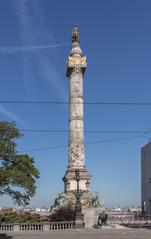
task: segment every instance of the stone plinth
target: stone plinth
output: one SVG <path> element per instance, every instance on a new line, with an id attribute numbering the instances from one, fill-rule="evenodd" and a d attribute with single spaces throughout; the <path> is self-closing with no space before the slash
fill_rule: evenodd
<path id="1" fill-rule="evenodd" d="M 91 178 L 91 176 L 87 171 L 86 169 L 80 169 L 80 176 L 79 187 L 82 193 L 81 197 L 81 201 L 82 207 L 89 207 L 92 203 L 92 196 L 90 191 L 89 182 Z M 71 205 L 74 205 L 76 200 L 75 194 L 77 189 L 77 182 L 75 178 L 75 170 L 73 169 L 68 169 L 65 174 L 64 179 L 63 177 L 65 187 L 64 190 Z"/>
<path id="2" fill-rule="evenodd" d="M 84 218 L 85 228 L 93 228 L 95 224 L 96 226 L 98 223 L 99 214 L 100 210 L 99 208 L 94 208 L 93 207 L 89 208 L 83 209 Z"/>

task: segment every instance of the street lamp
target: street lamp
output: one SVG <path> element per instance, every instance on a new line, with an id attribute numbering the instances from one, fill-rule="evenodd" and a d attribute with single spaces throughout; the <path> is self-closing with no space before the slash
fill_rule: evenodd
<path id="1" fill-rule="evenodd" d="M 68 179 L 66 182 L 66 190 L 67 192 L 70 188 L 70 183 Z"/>
<path id="2" fill-rule="evenodd" d="M 76 198 L 75 209 L 75 221 L 76 221 L 80 222 L 77 224 L 76 222 L 76 228 L 82 228 L 83 226 L 83 220 L 84 218 L 82 213 L 82 209 L 81 200 L 82 192 L 79 187 L 80 176 L 80 172 L 77 168 L 77 170 L 75 170 L 75 179 L 77 182 L 77 189 L 75 194 Z"/>
<path id="3" fill-rule="evenodd" d="M 89 189 L 90 183 L 90 181 L 88 179 L 86 182 L 86 188 Z"/>

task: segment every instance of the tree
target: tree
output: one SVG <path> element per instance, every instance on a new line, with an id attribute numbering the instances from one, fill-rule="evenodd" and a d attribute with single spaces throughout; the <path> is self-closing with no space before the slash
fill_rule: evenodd
<path id="1" fill-rule="evenodd" d="M 22 137 L 23 136 L 20 131 L 16 128 L 15 122 L 0 121 L 0 195 L 4 195 L 5 194 L 11 197 L 17 204 L 21 205 L 26 205 L 29 203 L 30 197 L 34 196 L 36 188 L 35 184 L 36 180 L 39 176 L 39 172 L 38 170 L 34 165 L 34 159 L 27 154 L 18 154 L 16 147 L 17 147 L 16 140 Z"/>
<path id="2" fill-rule="evenodd" d="M 29 212 L 25 212 L 21 210 L 22 211 L 15 211 L 15 210 L 11 208 L 9 208 L 1 210 L 0 215 L 0 223 L 8 222 L 10 223 L 14 223 L 18 222 L 20 223 L 29 222 L 27 223 L 40 222 L 42 220 L 41 216 L 38 214 L 33 213 L 35 214 L 33 214 Z"/>

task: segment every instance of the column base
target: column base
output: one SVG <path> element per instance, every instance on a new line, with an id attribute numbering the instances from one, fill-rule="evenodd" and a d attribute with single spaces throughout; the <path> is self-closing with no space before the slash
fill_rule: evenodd
<path id="1" fill-rule="evenodd" d="M 84 227 L 84 221 L 82 220 L 75 220 L 75 229 L 83 229 Z"/>

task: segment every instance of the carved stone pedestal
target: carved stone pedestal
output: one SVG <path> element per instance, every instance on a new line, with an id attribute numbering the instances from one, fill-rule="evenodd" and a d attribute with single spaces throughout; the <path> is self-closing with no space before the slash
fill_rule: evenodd
<path id="1" fill-rule="evenodd" d="M 91 176 L 87 170 L 85 169 L 79 169 L 80 173 L 79 187 L 81 191 L 81 200 L 82 208 L 87 207 L 89 207 L 92 203 L 92 196 L 90 190 L 90 182 Z M 77 183 L 75 177 L 75 169 L 68 169 L 63 179 L 65 188 L 64 189 L 64 190 L 71 205 L 75 205 L 76 199 L 75 195 L 77 188 Z"/>

